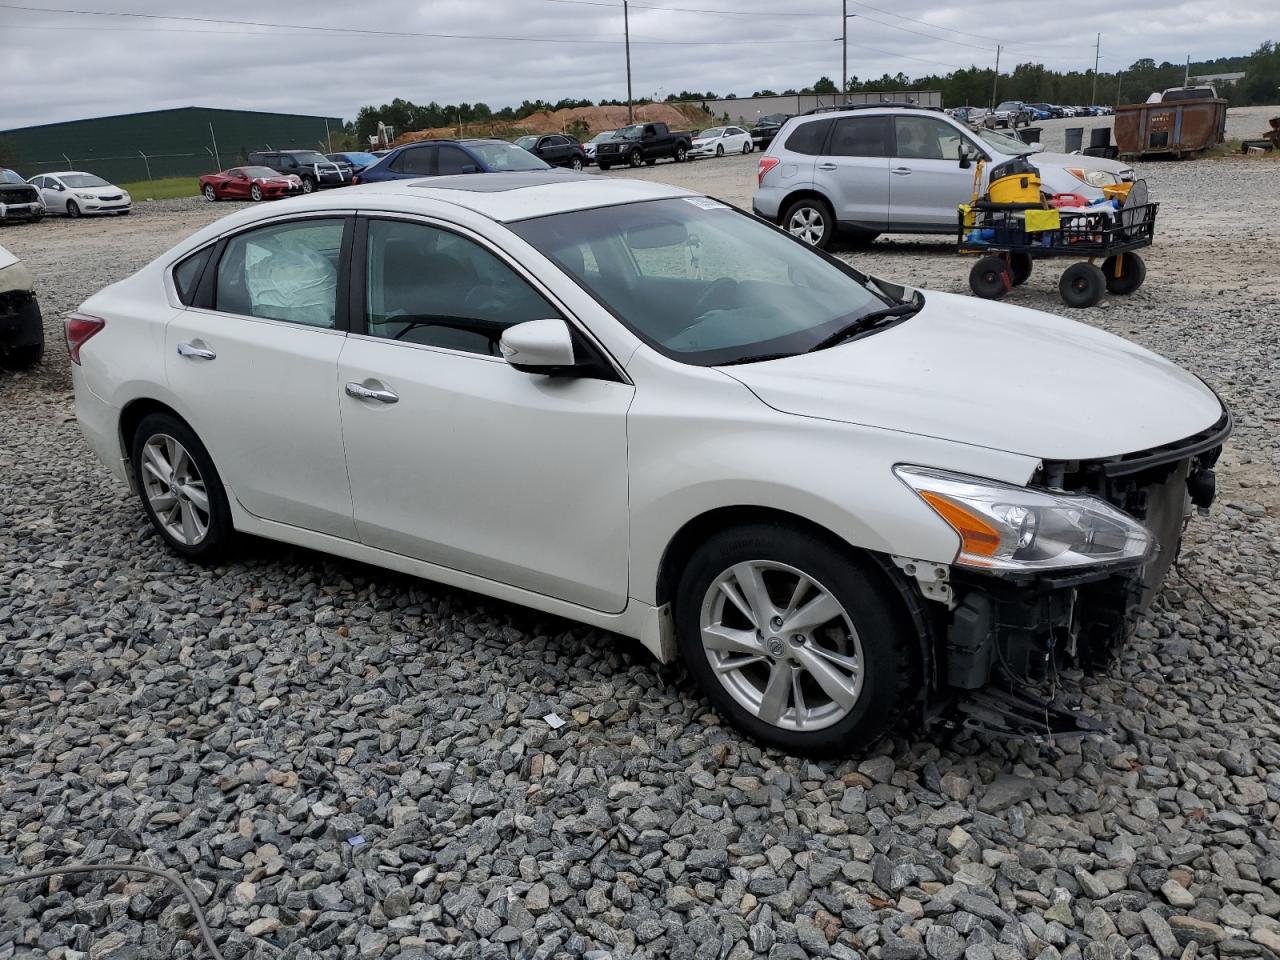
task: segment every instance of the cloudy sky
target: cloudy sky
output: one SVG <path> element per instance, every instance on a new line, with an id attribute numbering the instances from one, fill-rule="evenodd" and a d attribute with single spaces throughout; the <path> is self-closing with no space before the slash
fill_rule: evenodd
<path id="1" fill-rule="evenodd" d="M 275 110 L 352 118 L 361 105 L 402 97 L 418 102 L 485 102 L 496 108 L 528 98 L 625 98 L 621 0 L 358 0 L 351 2 L 262 3 L 251 0 L 0 0 L 0 36 L 6 39 L 0 63 L 0 128 L 184 105 Z M 1248 53 L 1264 39 L 1280 40 L 1276 0 L 1218 0 L 1214 3 L 1129 0 L 1120 8 L 1111 0 L 984 0 L 982 4 L 916 0 L 848 1 L 850 74 L 865 77 L 901 71 L 911 75 L 993 62 L 996 42 L 1007 43 L 1000 66 L 1034 60 L 1062 70 L 1092 67 L 1095 33 L 1102 30 L 1102 71 L 1114 70 L 1140 57 L 1177 61 Z M 706 89 L 748 95 L 758 88 L 802 87 L 824 74 L 836 79 L 840 70 L 840 0 L 638 0 L 630 6 L 634 95 L 638 96 Z"/>

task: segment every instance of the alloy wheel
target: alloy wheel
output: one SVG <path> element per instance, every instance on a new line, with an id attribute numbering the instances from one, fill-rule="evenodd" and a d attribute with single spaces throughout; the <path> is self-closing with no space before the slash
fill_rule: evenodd
<path id="1" fill-rule="evenodd" d="M 181 443 L 168 434 L 155 434 L 149 438 L 143 448 L 141 469 L 144 492 L 159 524 L 170 536 L 185 546 L 197 546 L 208 534 L 210 519 L 210 505 L 206 485 L 193 458 Z"/>
<path id="2" fill-rule="evenodd" d="M 212 202 L 216 201 L 217 198 L 215 189 L 212 184 L 207 184 L 204 189 L 204 195 L 207 201 Z"/>
<path id="3" fill-rule="evenodd" d="M 805 207 L 798 208 L 792 215 L 787 226 L 788 232 L 807 243 L 815 246 L 821 239 L 825 231 L 825 223 L 822 213 L 813 207 Z"/>
<path id="4" fill-rule="evenodd" d="M 845 608 L 826 587 L 799 569 L 775 561 L 754 560 L 735 564 L 715 578 L 707 589 L 700 612 L 700 632 L 703 649 L 719 682 L 740 706 L 764 722 L 781 729 L 808 732 L 832 726 L 850 715 L 863 693 L 864 661 L 861 641 Z"/>

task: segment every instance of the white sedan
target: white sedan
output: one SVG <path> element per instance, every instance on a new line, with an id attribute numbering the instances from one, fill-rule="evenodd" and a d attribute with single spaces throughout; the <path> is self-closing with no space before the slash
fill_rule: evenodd
<path id="1" fill-rule="evenodd" d="M 49 212 L 63 213 L 72 218 L 88 214 L 128 214 L 131 209 L 131 197 L 127 191 L 92 174 L 78 171 L 67 171 L 39 175 L 31 178 L 29 182 L 39 190 L 42 201 Z"/>
<path id="2" fill-rule="evenodd" d="M 682 660 L 720 714 L 761 740 L 791 752 L 842 753 L 863 748 L 903 718 L 926 719 L 991 681 L 1036 683 L 1069 663 L 1097 664 L 1125 637 L 1126 611 L 1149 599 L 1175 555 L 1188 508 L 1213 500 L 1212 465 L 1230 429 L 1230 416 L 1209 386 L 1160 357 L 1084 323 L 953 294 L 921 292 L 869 277 L 753 217 L 699 194 L 647 181 L 535 172 L 398 181 L 329 192 L 241 211 L 203 229 L 133 275 L 92 296 L 66 324 L 79 422 L 91 449 L 132 489 L 161 539 L 180 556 L 207 562 L 233 548 L 235 530 L 296 544 L 480 592 L 638 639 L 660 661 Z"/>
<path id="3" fill-rule="evenodd" d="M 751 136 L 744 128 L 733 126 L 711 128 L 701 132 L 692 141 L 688 154 L 693 157 L 706 156 L 723 156 L 727 153 L 751 153 L 754 148 Z"/>

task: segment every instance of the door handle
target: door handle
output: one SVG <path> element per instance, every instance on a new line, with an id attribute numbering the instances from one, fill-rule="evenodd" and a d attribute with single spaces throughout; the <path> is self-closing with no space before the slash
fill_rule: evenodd
<path id="1" fill-rule="evenodd" d="M 399 398 L 397 394 L 387 389 L 374 389 L 355 382 L 346 382 L 345 391 L 348 395 L 361 400 L 375 400 L 385 404 L 392 404 L 397 402 Z"/>
<path id="2" fill-rule="evenodd" d="M 909 175 L 913 172 L 911 168 L 903 167 L 896 167 L 891 172 L 895 175 L 902 176 Z"/>
<path id="3" fill-rule="evenodd" d="M 201 347 L 194 346 L 193 344 L 185 342 L 181 342 L 177 344 L 177 352 L 180 356 L 192 359 L 205 360 L 212 360 L 216 358 L 216 354 L 213 350 Z"/>
<path id="4" fill-rule="evenodd" d="M 822 163 L 818 165 L 817 169 L 824 171 L 833 171 L 837 169 L 837 165 L 833 163 Z"/>

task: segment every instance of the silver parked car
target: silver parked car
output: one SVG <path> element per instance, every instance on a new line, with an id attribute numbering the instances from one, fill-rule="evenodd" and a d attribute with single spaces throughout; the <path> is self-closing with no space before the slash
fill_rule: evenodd
<path id="1" fill-rule="evenodd" d="M 88 214 L 128 214 L 131 209 L 131 197 L 127 191 L 95 175 L 79 171 L 66 171 L 37 175 L 29 181 L 39 192 L 45 208 L 51 213 L 62 213 L 72 218 Z"/>
<path id="2" fill-rule="evenodd" d="M 1048 154 L 1011 136 L 989 130 L 973 131 L 944 112 L 925 108 L 876 106 L 800 116 L 788 120 L 758 164 L 758 187 L 752 203 L 755 214 L 776 223 L 804 241 L 825 249 L 839 231 L 865 243 L 882 233 L 954 233 L 957 229 L 957 206 L 973 198 L 976 162 L 984 161 L 983 180 L 993 167 L 1018 155 L 1026 155 L 1039 172 L 1045 194 L 1074 192 L 1091 200 L 1103 198 L 1102 187 L 1133 179 L 1133 168 L 1121 162 L 1075 154 Z"/>

